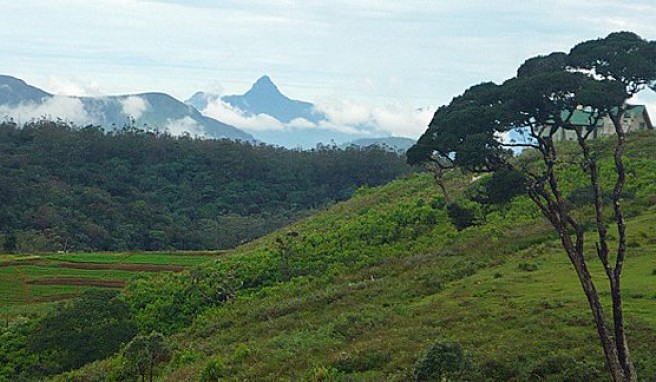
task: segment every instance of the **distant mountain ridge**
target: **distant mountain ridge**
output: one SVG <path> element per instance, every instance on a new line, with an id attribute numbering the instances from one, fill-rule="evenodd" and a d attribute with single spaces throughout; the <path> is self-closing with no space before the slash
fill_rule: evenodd
<path id="1" fill-rule="evenodd" d="M 239 109 L 247 116 L 252 116 L 260 114 L 266 114 L 273 117 L 283 123 L 288 123 L 296 119 L 301 118 L 313 123 L 318 123 L 327 118 L 324 114 L 316 110 L 313 103 L 291 99 L 281 93 L 277 86 L 273 82 L 269 76 L 265 75 L 258 79 L 247 92 L 242 95 L 233 95 L 221 96 L 210 93 L 198 92 L 185 102 L 200 110 L 204 110 L 209 103 L 220 99 L 231 106 Z"/>
<path id="2" fill-rule="evenodd" d="M 313 103 L 290 98 L 282 93 L 269 76 L 265 75 L 257 80 L 247 92 L 241 95 L 224 95 L 202 92 L 197 92 L 185 102 L 190 105 L 205 113 L 212 113 L 208 109 L 211 103 L 222 102 L 239 111 L 244 118 L 250 118 L 260 115 L 267 115 L 278 121 L 284 128 L 277 126 L 261 126 L 256 129 L 248 124 L 241 126 L 237 123 L 238 127 L 254 135 L 256 139 L 272 144 L 292 148 L 313 148 L 320 144 L 328 145 L 335 144 L 339 145 L 358 139 L 372 136 L 364 131 L 360 133 L 351 128 L 351 132 L 345 132 L 330 123 L 329 116 L 317 108 Z"/>
<path id="3" fill-rule="evenodd" d="M 254 141 L 253 136 L 235 127 L 203 115 L 193 107 L 182 102 L 167 94 L 154 92 L 126 95 L 94 97 L 78 97 L 54 95 L 30 85 L 19 79 L 10 76 L 0 75 L 0 116 L 17 119 L 48 117 L 67 120 L 71 119 L 66 109 L 75 110 L 75 123 L 99 125 L 108 130 L 130 124 L 168 131 L 176 135 L 185 133 L 213 138 L 226 138 L 238 140 Z"/>
<path id="4" fill-rule="evenodd" d="M 39 103 L 45 98 L 54 96 L 53 95 L 35 87 L 29 85 L 24 81 L 14 77 L 4 75 L 0 75 L 0 105 L 5 105 L 13 107 L 19 105 L 20 103 L 27 102 Z"/>

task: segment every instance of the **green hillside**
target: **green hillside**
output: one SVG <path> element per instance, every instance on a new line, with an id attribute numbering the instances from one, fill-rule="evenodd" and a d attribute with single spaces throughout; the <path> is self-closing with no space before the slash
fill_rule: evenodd
<path id="1" fill-rule="evenodd" d="M 12 121 L 0 121 L 0 248 L 6 252 L 37 253 L 61 251 L 127 251 L 214 250 L 231 248 L 273 231 L 336 201 L 348 199 L 359 186 L 380 186 L 411 170 L 402 157 L 379 148 L 351 148 L 343 150 L 327 146 L 305 151 L 227 140 L 210 140 L 143 130 L 133 125 L 106 131 L 97 126 L 78 127 L 64 122 L 44 120 L 30 121 L 21 127 Z"/>
<path id="2" fill-rule="evenodd" d="M 462 377 L 467 380 L 550 380 L 557 381 L 606 380 L 603 357 L 585 297 L 554 232 L 527 198 L 520 196 L 507 205 L 482 206 L 464 199 L 485 180 L 472 181 L 471 175 L 451 173 L 445 178 L 454 199 L 476 211 L 476 224 L 458 232 L 430 175 L 413 175 L 381 187 L 360 189 L 352 199 L 240 248 L 225 257 L 191 271 L 174 274 L 161 273 L 130 282 L 123 296 L 141 333 L 165 332 L 171 355 L 155 369 L 155 379 L 165 381 L 225 380 L 230 381 L 405 381 L 414 379 L 415 365 L 431 345 L 440 342 L 458 342 L 470 359 Z M 627 179 L 625 202 L 629 249 L 623 281 L 625 313 L 631 348 L 641 380 L 656 380 L 656 234 L 656 161 L 653 157 L 656 135 L 650 132 L 631 135 L 626 153 Z M 57 380 L 136 380 L 137 374 L 125 371 L 130 357 L 117 356 L 88 365 Z M 585 177 L 579 164 L 565 155 L 561 170 L 564 189 L 574 203 L 585 203 L 586 191 L 577 186 Z M 601 170 L 611 172 L 610 153 L 601 140 L 595 143 L 601 154 Z M 609 299 L 599 269 L 593 267 L 603 299 Z M 581 209 L 581 220 L 593 222 Z M 589 237 L 587 244 L 591 253 L 595 242 Z"/>

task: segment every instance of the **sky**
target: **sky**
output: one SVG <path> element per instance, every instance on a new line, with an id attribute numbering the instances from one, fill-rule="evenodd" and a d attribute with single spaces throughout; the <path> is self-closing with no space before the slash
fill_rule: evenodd
<path id="1" fill-rule="evenodd" d="M 336 122 L 378 118 L 387 133 L 415 138 L 424 131 L 435 108 L 446 103 L 472 85 L 485 81 L 500 82 L 513 76 L 518 66 L 528 58 L 557 51 L 567 51 L 578 42 L 603 37 L 614 31 L 630 30 L 649 40 L 656 40 L 656 2 L 652 0 L 586 2 L 567 0 L 472 0 L 468 1 L 416 0 L 186 0 L 0 0 L 4 23 L 0 31 L 1 73 L 14 76 L 52 93 L 66 95 L 112 95 L 156 91 L 168 93 L 183 101 L 200 90 L 223 94 L 242 94 L 262 75 L 269 75 L 284 94 L 292 98 L 310 101 L 334 113 Z M 639 101 L 649 104 L 651 116 L 656 116 L 655 97 L 644 96 Z"/>

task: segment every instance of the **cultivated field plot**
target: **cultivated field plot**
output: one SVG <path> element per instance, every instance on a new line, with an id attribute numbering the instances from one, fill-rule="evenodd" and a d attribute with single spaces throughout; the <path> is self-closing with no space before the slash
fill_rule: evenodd
<path id="1" fill-rule="evenodd" d="M 76 297 L 85 290 L 99 288 L 122 288 L 128 280 L 142 272 L 179 272 L 218 257 L 220 252 L 177 252 L 175 253 L 84 253 L 22 256 L 18 255 L 0 255 L 0 307 L 4 314 L 13 315 L 12 312 L 29 311 L 36 309 L 31 305 Z"/>

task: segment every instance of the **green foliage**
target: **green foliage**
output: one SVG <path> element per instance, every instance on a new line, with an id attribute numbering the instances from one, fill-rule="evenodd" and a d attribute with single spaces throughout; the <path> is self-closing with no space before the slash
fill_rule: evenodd
<path id="1" fill-rule="evenodd" d="M 632 32 L 618 32 L 601 39 L 586 41 L 575 46 L 568 54 L 556 53 L 531 59 L 520 67 L 516 76 L 498 85 L 488 82 L 472 86 L 445 106 L 437 110 L 427 130 L 407 153 L 410 164 L 445 162 L 452 168 L 456 167 L 478 173 L 500 172 L 510 170 L 521 172 L 529 181 L 525 182 L 527 193 L 561 238 L 562 247 L 577 270 L 577 275 L 589 300 L 608 367 L 614 380 L 632 380 L 632 363 L 624 330 L 620 285 L 625 253 L 625 217 L 638 215 L 639 211 L 628 209 L 625 216 L 620 193 L 624 188 L 626 171 L 623 163 L 625 134 L 622 122 L 631 108 L 626 103 L 644 89 L 653 88 L 656 81 L 656 41 L 646 41 Z M 585 232 L 589 227 L 590 216 L 594 216 L 599 242 L 596 249 L 610 282 L 606 292 L 612 295 L 615 324 L 613 329 L 608 328 L 606 316 L 591 274 L 579 271 L 588 268 Z M 599 168 L 600 145 L 588 142 L 597 135 L 605 118 L 615 127 L 615 165 L 610 172 Z M 620 244 L 611 251 L 606 235 L 606 220 L 601 204 L 602 184 L 612 183 L 614 214 Z M 577 189 L 583 184 L 588 184 L 595 194 L 596 208 L 583 209 L 581 205 L 570 206 L 563 197 L 570 190 L 570 202 L 584 201 L 590 194 Z M 450 214 L 458 230 L 471 225 L 473 213 Z M 524 142 L 506 142 L 502 137 L 519 131 L 529 135 Z M 576 138 L 570 145 L 556 145 L 558 133 L 568 133 Z M 582 182 L 573 184 L 566 174 L 574 171 L 582 172 L 589 176 Z M 516 146 L 529 151 L 530 157 L 515 159 L 508 151 Z M 577 121 L 576 114 L 584 115 L 583 122 Z M 577 170 L 572 163 L 580 164 Z"/>
<path id="2" fill-rule="evenodd" d="M 559 242 L 526 196 L 518 196 L 501 208 L 491 207 L 480 224 L 458 232 L 450 222 L 446 209 L 432 203 L 438 191 L 430 174 L 418 174 L 364 193 L 189 271 L 173 275 L 142 276 L 130 283 L 124 295 L 144 333 L 154 330 L 166 331 L 173 355 L 171 363 L 157 368 L 160 380 L 198 380 L 214 359 L 220 364 L 216 373 L 226 380 L 323 380 L 330 381 L 411 380 L 421 349 L 428 349 L 436 338 L 456 339 L 484 360 L 479 371 L 468 371 L 462 375 L 469 380 L 530 380 L 532 371 L 550 369 L 548 359 L 564 348 L 568 356 L 594 368 L 603 363 L 580 286 L 559 254 Z M 626 264 L 625 301 L 632 331 L 640 340 L 633 351 L 643 380 L 655 379 L 653 360 L 655 338 L 652 296 L 656 293 L 650 271 L 656 267 L 651 229 L 656 223 L 653 209 L 639 208 L 639 216 L 628 219 L 632 239 L 642 244 Z M 656 161 L 637 159 L 650 157 L 656 144 L 653 133 L 629 139 L 628 151 L 637 153 L 632 168 L 639 170 L 627 186 L 632 187 L 656 169 Z M 457 201 L 462 200 L 472 178 L 455 175 L 447 180 Z M 81 380 L 109 369 L 108 363 L 87 366 L 75 376 Z M 278 237 L 294 252 L 288 261 L 289 280 L 282 267 Z M 571 190 L 584 176 L 577 163 L 565 163 L 565 169 L 573 168 Z M 570 374 L 570 364 L 560 372 L 543 373 L 549 381 Z M 539 271 L 527 273 L 518 268 L 518 263 L 539 264 Z M 288 232 L 299 233 L 286 244 Z M 638 195 L 629 205 L 641 203 Z"/>
<path id="3" fill-rule="evenodd" d="M 130 340 L 136 333 L 136 328 L 131 319 L 131 315 L 127 305 L 117 297 L 117 292 L 104 290 L 87 291 L 80 299 L 63 304 L 39 321 L 34 331 L 29 334 L 27 347 L 32 354 L 38 354 L 39 358 L 43 360 L 49 369 L 48 374 L 77 368 L 89 362 L 106 357 L 119 349 L 120 345 Z"/>
<path id="4" fill-rule="evenodd" d="M 463 350 L 460 344 L 452 342 L 437 342 L 431 346 L 425 354 L 420 358 L 415 366 L 414 373 L 416 381 L 441 381 L 458 380 L 468 369 L 472 368 L 470 360 Z"/>
<path id="5" fill-rule="evenodd" d="M 504 362 L 497 359 L 489 359 L 479 365 L 478 370 L 479 374 L 483 376 L 488 381 L 505 381 L 520 380 L 522 365 L 517 362 Z"/>
<path id="6" fill-rule="evenodd" d="M 508 202 L 516 196 L 526 194 L 526 178 L 522 173 L 505 169 L 501 169 L 493 173 L 490 177 L 486 177 L 477 184 L 471 199 L 485 205 L 503 204 Z"/>
<path id="7" fill-rule="evenodd" d="M 594 204 L 594 189 L 590 186 L 579 186 L 570 192 L 567 197 L 567 201 L 571 204 L 572 208 L 576 208 L 581 206 Z M 602 196 L 604 204 L 609 205 L 611 204 L 611 200 L 612 194 L 610 191 L 605 191 Z M 631 199 L 635 198 L 635 193 L 625 191 L 621 193 L 621 199 Z"/>
<path id="8" fill-rule="evenodd" d="M 548 380 L 568 382 L 603 380 L 606 373 L 604 365 L 596 365 L 585 362 L 581 362 L 569 356 L 553 356 L 546 359 L 534 367 L 530 376 L 530 380 L 543 381 Z"/>
<path id="9" fill-rule="evenodd" d="M 134 376 L 140 376 L 143 381 L 148 375 L 150 381 L 153 378 L 155 367 L 159 364 L 169 359 L 170 351 L 164 337 L 161 333 L 153 332 L 147 335 L 137 335 L 128 343 L 122 351 L 122 354 L 125 360 L 125 364 L 126 370 Z"/>
<path id="10" fill-rule="evenodd" d="M 460 231 L 466 228 L 470 227 L 479 223 L 482 215 L 479 205 L 476 203 L 465 200 L 461 200 L 451 204 L 447 207 L 449 219 L 456 228 Z"/>
<path id="11" fill-rule="evenodd" d="M 342 380 L 342 374 L 336 369 L 332 367 L 318 366 L 311 371 L 310 375 L 307 379 L 308 382 L 337 382 Z"/>
<path id="12" fill-rule="evenodd" d="M 517 268 L 520 270 L 527 272 L 531 272 L 535 271 L 539 269 L 539 265 L 535 263 L 529 263 L 521 262 L 523 263 L 519 263 Z"/>
<path id="13" fill-rule="evenodd" d="M 212 358 L 206 365 L 203 369 L 200 376 L 200 382 L 217 382 L 222 381 L 224 377 L 228 376 L 226 370 L 224 363 L 220 359 Z"/>
<path id="14" fill-rule="evenodd" d="M 0 327 L 0 380 L 6 381 L 17 380 L 28 380 L 34 378 L 35 375 L 41 375 L 43 371 L 42 367 L 43 363 L 36 354 L 32 353 L 28 350 L 28 338 L 35 327 L 34 321 L 28 321 L 23 319 Z"/>
<path id="15" fill-rule="evenodd" d="M 586 302 L 559 251 L 559 241 L 526 196 L 515 197 L 503 208 L 491 207 L 481 224 L 458 232 L 449 220 L 446 209 L 432 206 L 438 191 L 430 174 L 418 174 L 372 190 L 247 245 L 186 273 L 142 277 L 130 283 L 123 298 L 130 304 L 145 334 L 158 327 L 166 328 L 172 348 L 172 362 L 158 368 L 162 380 L 200 380 L 206 366 L 216 359 L 223 380 L 325 380 L 329 381 L 412 380 L 418 355 L 438 338 L 461 341 L 483 361 L 477 370 L 468 370 L 462 377 L 467 380 L 531 380 L 533 370 L 548 370 L 548 359 L 564 348 L 568 356 L 594 368 L 602 364 Z M 654 352 L 653 277 L 655 243 L 648 244 L 655 221 L 654 211 L 642 208 L 638 217 L 627 219 L 632 239 L 642 244 L 626 264 L 625 299 L 632 332 L 641 340 L 634 350 L 642 379 L 654 380 L 653 356 Z M 595 375 L 569 365 L 561 371 L 542 373 L 547 380 L 559 380 L 568 375 Z M 653 133 L 630 139 L 628 149 L 638 151 L 655 146 Z M 472 178 L 456 175 L 448 180 L 458 201 Z M 291 276 L 288 281 L 281 263 L 279 237 L 293 252 L 288 264 Z M 656 160 L 642 162 L 639 176 L 649 176 L 649 169 L 656 169 Z M 527 272 L 517 267 L 522 263 L 539 265 L 539 271 Z M 586 175 L 572 170 L 572 186 Z M 287 243 L 289 231 L 299 233 Z M 637 198 L 627 203 L 640 203 Z"/>
<path id="16" fill-rule="evenodd" d="M 3 246 L 3 251 L 7 253 L 14 253 L 17 249 L 17 238 L 15 234 L 11 233 L 5 236 Z"/>
<path id="17" fill-rule="evenodd" d="M 144 131 L 132 128 L 105 133 L 101 128 L 90 126 L 80 128 L 58 121 L 39 120 L 30 122 L 21 127 L 9 122 L 0 123 L 0 232 L 14 232 L 16 249 L 22 252 L 101 250 L 127 250 L 214 249 L 231 248 L 285 225 L 305 215 L 309 211 L 350 197 L 358 187 L 380 185 L 410 171 L 399 155 L 376 147 L 343 150 L 326 147 L 308 151 L 288 150 L 278 147 L 225 140 L 202 140 Z"/>

